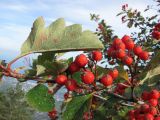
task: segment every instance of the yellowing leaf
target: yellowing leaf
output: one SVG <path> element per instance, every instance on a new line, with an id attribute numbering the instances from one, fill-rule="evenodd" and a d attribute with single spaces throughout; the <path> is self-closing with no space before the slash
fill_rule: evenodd
<path id="1" fill-rule="evenodd" d="M 37 18 L 34 23 L 28 38 L 27 39 L 23 44 L 21 48 L 21 54 L 23 55 L 31 53 L 35 53 L 51 51 L 58 52 L 75 51 L 86 50 L 101 49 L 103 48 L 103 44 L 100 42 L 98 38 L 95 34 L 88 30 L 82 32 L 82 28 L 81 25 L 77 24 L 71 25 L 66 27 L 64 19 L 61 18 L 57 20 L 47 27 L 45 29 L 45 24 L 43 18 L 41 17 Z"/>

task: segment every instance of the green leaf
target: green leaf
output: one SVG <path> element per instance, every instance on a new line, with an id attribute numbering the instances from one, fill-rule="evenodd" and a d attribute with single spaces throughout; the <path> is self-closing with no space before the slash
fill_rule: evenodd
<path id="1" fill-rule="evenodd" d="M 34 69 L 28 69 L 30 70 L 25 70 L 25 75 L 28 76 L 36 76 L 37 71 Z"/>
<path id="2" fill-rule="evenodd" d="M 26 82 L 28 80 L 21 78 L 17 79 L 19 82 Z"/>
<path id="3" fill-rule="evenodd" d="M 50 67 L 53 72 L 53 74 L 57 75 L 58 74 L 64 72 L 65 70 L 67 70 L 68 67 L 68 64 L 67 61 L 60 60 L 60 61 L 54 61 L 54 62 L 52 62 Z M 48 64 L 49 65 L 49 64 Z M 49 66 L 48 67 L 49 67 Z"/>
<path id="4" fill-rule="evenodd" d="M 37 61 L 38 59 L 37 63 L 38 61 L 38 64 L 42 64 L 46 61 L 53 61 L 54 57 L 55 57 L 55 53 L 51 52 L 44 52 L 46 53 L 41 53 L 43 54 L 39 55 Z"/>
<path id="5" fill-rule="evenodd" d="M 160 85 L 159 87 L 160 83 L 160 74 L 158 75 L 157 75 L 151 78 L 146 80 L 145 84 L 147 84 L 150 88 L 151 89 L 160 89 Z"/>
<path id="6" fill-rule="evenodd" d="M 156 68 L 154 67 L 158 67 L 156 66 L 160 64 L 160 58 L 159 60 L 160 56 L 160 51 L 155 51 L 155 54 L 152 58 L 148 66 L 150 66 L 147 68 L 151 69 Z"/>
<path id="7" fill-rule="evenodd" d="M 90 107 L 90 103 L 92 98 L 92 94 L 88 94 L 90 95 L 87 95 L 75 97 L 67 104 L 66 109 L 63 114 L 62 119 L 65 120 L 82 120 L 83 118 L 83 113 L 88 111 Z"/>
<path id="8" fill-rule="evenodd" d="M 160 51 L 155 51 L 155 54 L 152 58 L 149 63 L 143 71 L 138 75 L 139 79 L 140 80 L 141 80 L 140 84 L 143 84 L 144 82 L 149 80 L 153 78 L 152 77 L 159 75 L 160 73 L 159 68 L 160 70 L 160 58 L 159 60 L 160 56 Z"/>
<path id="9" fill-rule="evenodd" d="M 82 83 L 81 76 L 81 72 L 77 72 L 73 74 L 72 77 L 74 79 L 78 82 L 76 83 Z"/>
<path id="10" fill-rule="evenodd" d="M 41 84 L 40 84 L 36 86 L 30 90 L 29 91 L 26 95 L 27 101 L 31 106 L 39 111 L 46 112 L 50 111 L 54 108 L 55 104 L 53 103 L 55 103 L 54 99 L 52 95 L 48 93 L 48 89 L 45 85 Z"/>
<path id="11" fill-rule="evenodd" d="M 45 67 L 41 65 L 37 65 L 37 76 L 42 74 L 45 73 L 46 68 Z"/>
<path id="12" fill-rule="evenodd" d="M 125 70 L 123 66 L 118 66 L 118 68 L 117 68 L 119 72 L 119 73 L 118 77 L 124 79 L 124 80 L 128 80 L 129 79 L 127 71 Z"/>
<path id="13" fill-rule="evenodd" d="M 159 75 L 160 73 L 160 65 L 159 65 L 153 69 L 149 70 L 146 75 L 144 79 L 141 80 L 140 84 L 142 84 L 146 81 L 150 79 L 155 76 Z"/>
<path id="14" fill-rule="evenodd" d="M 102 105 L 100 106 L 99 106 L 97 110 L 94 111 L 94 115 L 93 120 L 106 120 L 106 108 Z"/>
<path id="15" fill-rule="evenodd" d="M 72 57 L 67 60 L 69 65 L 73 62 L 73 57 Z"/>
<path id="16" fill-rule="evenodd" d="M 31 53 L 37 53 L 51 51 L 58 52 L 73 51 L 86 50 L 101 49 L 103 48 L 103 44 L 99 41 L 97 36 L 90 31 L 83 31 L 82 33 L 82 29 L 81 25 L 77 24 L 65 27 L 65 22 L 63 18 L 58 19 L 46 28 L 45 29 L 45 24 L 43 18 L 41 17 L 37 18 L 34 23 L 31 31 L 27 39 L 23 44 L 21 48 L 21 55 L 23 55 Z"/>
<path id="17" fill-rule="evenodd" d="M 101 67 L 102 66 L 97 66 L 96 71 L 97 69 L 97 79 L 99 79 L 105 75 L 109 72 L 109 69 Z"/>
<path id="18" fill-rule="evenodd" d="M 127 25 L 129 29 L 130 28 L 133 26 L 133 22 L 134 21 L 130 20 Z"/>

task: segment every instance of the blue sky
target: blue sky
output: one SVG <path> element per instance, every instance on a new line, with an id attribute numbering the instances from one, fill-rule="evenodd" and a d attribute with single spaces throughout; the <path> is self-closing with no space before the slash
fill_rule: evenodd
<path id="1" fill-rule="evenodd" d="M 39 16 L 43 16 L 46 22 L 46 25 L 48 25 L 53 21 L 58 18 L 63 17 L 67 21 L 67 25 L 73 24 L 76 23 L 82 24 L 84 29 L 89 29 L 93 31 L 94 31 L 97 25 L 94 22 L 90 21 L 90 17 L 89 14 L 91 13 L 95 13 L 100 14 L 101 17 L 106 19 L 106 22 L 112 26 L 115 31 L 115 33 L 121 37 L 125 34 L 129 34 L 132 30 L 126 28 L 124 24 L 121 24 L 121 22 L 120 17 L 116 17 L 116 14 L 121 10 L 121 6 L 124 4 L 128 3 L 130 7 L 136 8 L 141 11 L 145 9 L 147 5 L 152 4 L 154 4 L 152 0 L 1 0 L 0 5 L 0 52 L 1 56 L 0 59 L 6 59 L 3 57 L 10 58 L 17 56 L 20 51 L 20 47 L 27 37 L 29 33 L 32 26 L 33 21 Z M 149 15 L 153 14 L 153 10 L 152 12 L 148 13 L 148 15 Z"/>

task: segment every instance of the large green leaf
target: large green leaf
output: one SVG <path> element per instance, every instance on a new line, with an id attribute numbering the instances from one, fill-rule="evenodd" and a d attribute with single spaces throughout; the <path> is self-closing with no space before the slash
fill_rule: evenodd
<path id="1" fill-rule="evenodd" d="M 63 120 L 82 120 L 83 118 L 83 113 L 88 111 L 90 106 L 90 103 L 92 98 L 92 94 L 90 94 L 88 95 L 75 97 L 70 101 L 66 107 L 66 111 L 65 109 L 63 116 L 62 117 Z"/>
<path id="2" fill-rule="evenodd" d="M 66 28 L 64 19 L 61 18 L 57 20 L 47 27 L 45 29 L 45 24 L 43 18 L 41 17 L 37 18 L 34 23 L 28 38 L 27 39 L 22 46 L 21 50 L 21 54 L 23 55 L 31 53 L 35 53 L 51 51 L 58 52 L 72 51 L 85 50 L 102 49 L 103 47 L 102 43 L 99 41 L 97 36 L 90 31 L 87 30 L 82 32 L 82 28 L 81 25 L 77 24 L 76 24 L 69 26 L 67 26 Z"/>
<path id="3" fill-rule="evenodd" d="M 54 102 L 55 103 L 54 99 L 52 95 L 48 93 L 48 89 L 45 85 L 41 84 L 40 84 L 36 86 L 30 90 L 29 91 L 26 95 L 27 101 L 29 104 L 30 105 L 34 108 L 40 111 L 45 112 L 51 111 L 54 107 L 55 106 Z"/>
<path id="4" fill-rule="evenodd" d="M 146 75 L 144 79 L 141 80 L 140 84 L 142 84 L 146 81 L 149 80 L 155 76 L 160 75 L 160 65 L 159 65 L 153 69 L 149 70 Z"/>

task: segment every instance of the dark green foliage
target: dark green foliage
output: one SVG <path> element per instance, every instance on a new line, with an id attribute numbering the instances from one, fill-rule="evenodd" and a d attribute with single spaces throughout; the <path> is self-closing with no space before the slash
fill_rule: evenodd
<path id="1" fill-rule="evenodd" d="M 67 105 L 65 110 L 63 114 L 63 120 L 82 120 L 83 118 L 83 114 L 84 112 L 88 112 L 88 111 L 90 108 L 90 106 L 92 98 L 92 94 L 89 94 L 89 95 L 74 97 Z"/>
<path id="2" fill-rule="evenodd" d="M 48 93 L 48 89 L 45 85 L 41 84 L 40 84 L 36 86 L 29 91 L 26 95 L 27 101 L 29 104 L 30 105 L 34 108 L 40 111 L 45 112 L 51 111 L 54 107 L 55 106 L 54 102 L 55 103 L 54 99 L 52 95 Z"/>
<path id="3" fill-rule="evenodd" d="M 32 120 L 32 118 L 34 114 L 34 110 L 30 108 L 24 98 L 25 94 L 25 93 L 22 89 L 21 85 L 17 84 L 15 88 L 11 88 L 6 91 L 0 92 L 0 120 Z"/>

